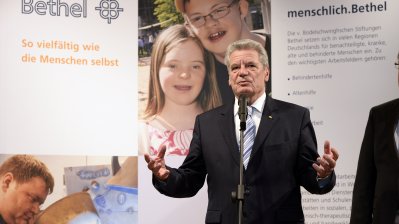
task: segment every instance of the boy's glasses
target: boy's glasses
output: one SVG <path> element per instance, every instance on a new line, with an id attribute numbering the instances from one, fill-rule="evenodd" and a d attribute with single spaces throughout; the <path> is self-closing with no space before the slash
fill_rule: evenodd
<path id="1" fill-rule="evenodd" d="M 193 26 L 198 27 L 203 26 L 205 23 L 208 16 L 215 20 L 217 20 L 226 16 L 230 13 L 230 7 L 235 3 L 237 3 L 237 1 L 235 0 L 228 5 L 217 8 L 211 12 L 207 15 L 203 16 L 194 16 L 188 19 Z"/>
<path id="2" fill-rule="evenodd" d="M 396 69 L 399 69 L 399 62 L 395 62 L 397 63 L 394 63 Z"/>

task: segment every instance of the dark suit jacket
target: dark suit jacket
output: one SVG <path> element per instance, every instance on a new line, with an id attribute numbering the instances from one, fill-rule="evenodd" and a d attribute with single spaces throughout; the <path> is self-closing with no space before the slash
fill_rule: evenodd
<path id="1" fill-rule="evenodd" d="M 399 185 L 399 161 L 394 136 L 395 127 L 399 117 L 399 99 L 397 99 L 375 107 L 370 110 L 369 118 L 360 152 L 356 178 L 353 193 L 352 210 L 350 224 L 366 224 L 370 223 L 381 224 L 393 224 L 398 207 L 399 197 L 398 191 Z"/>
<path id="2" fill-rule="evenodd" d="M 312 167 L 312 163 L 302 157 L 314 160 L 318 157 L 315 135 L 308 110 L 297 105 L 275 100 L 268 96 L 256 137 L 248 166 L 245 171 L 244 182 L 246 190 L 243 209 L 244 223 L 248 224 L 273 223 L 304 223 L 304 217 L 301 202 L 300 186 L 304 186 L 310 193 L 322 194 L 330 191 L 335 186 L 335 174 L 332 174 L 326 186 L 320 187 L 316 179 L 316 173 Z M 237 223 L 237 203 L 233 203 L 231 199 L 231 192 L 236 191 L 239 180 L 239 149 L 235 133 L 233 105 L 225 105 L 197 116 L 189 154 L 179 169 L 169 168 L 171 172 L 166 182 L 159 181 L 154 177 L 153 182 L 158 191 L 168 196 L 177 197 L 189 197 L 195 195 L 203 185 L 206 177 L 208 186 L 208 205 L 205 223 L 215 223 L 232 224 Z"/>

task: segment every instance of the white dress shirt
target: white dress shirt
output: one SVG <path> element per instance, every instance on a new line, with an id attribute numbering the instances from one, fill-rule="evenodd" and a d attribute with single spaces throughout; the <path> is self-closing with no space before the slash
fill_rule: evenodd
<path id="1" fill-rule="evenodd" d="M 399 122 L 398 120 L 394 134 L 395 141 L 396 145 L 396 149 L 397 149 L 399 153 Z"/>
<path id="2" fill-rule="evenodd" d="M 257 133 L 260 122 L 262 115 L 265 103 L 266 103 L 266 93 L 264 93 L 251 105 L 247 105 L 253 107 L 252 119 L 254 120 L 256 133 Z M 239 144 L 240 134 L 240 121 L 238 113 L 239 107 L 238 103 L 238 99 L 236 97 L 234 104 L 234 117 L 236 134 L 236 138 Z"/>

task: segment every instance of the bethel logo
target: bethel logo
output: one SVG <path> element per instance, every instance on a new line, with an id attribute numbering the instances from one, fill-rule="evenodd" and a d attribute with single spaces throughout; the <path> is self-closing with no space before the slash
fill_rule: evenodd
<path id="1" fill-rule="evenodd" d="M 69 4 L 60 0 L 37 1 L 31 0 L 22 0 L 22 14 L 30 14 L 35 13 L 39 15 L 45 15 L 49 14 L 51 16 L 63 16 L 67 17 L 70 15 L 76 18 L 87 18 L 87 0 L 82 0 L 82 3 L 75 3 Z M 120 8 L 117 0 L 101 0 L 98 7 L 95 7 L 95 10 L 98 10 L 100 15 L 102 19 L 107 19 L 109 25 L 111 21 L 119 17 L 119 12 L 123 12 L 123 8 Z"/>
<path id="2" fill-rule="evenodd" d="M 108 24 L 110 24 L 112 19 L 115 19 L 119 17 L 119 11 L 123 12 L 123 8 L 119 8 L 119 3 L 115 0 L 101 0 L 100 5 L 99 7 L 95 7 L 95 11 L 96 10 L 100 11 L 100 15 L 103 19 L 107 19 L 108 20 Z"/>

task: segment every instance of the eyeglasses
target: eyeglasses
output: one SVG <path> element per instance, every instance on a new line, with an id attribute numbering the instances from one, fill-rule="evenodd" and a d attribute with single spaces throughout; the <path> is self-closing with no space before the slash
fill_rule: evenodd
<path id="1" fill-rule="evenodd" d="M 395 62 L 397 63 L 394 63 L 396 69 L 399 69 L 399 62 Z"/>
<path id="2" fill-rule="evenodd" d="M 190 18 L 189 17 L 189 21 L 193 26 L 198 27 L 203 26 L 205 23 L 208 16 L 215 20 L 221 19 L 222 18 L 226 16 L 230 13 L 230 8 L 231 8 L 233 4 L 237 3 L 239 1 L 234 0 L 228 5 L 217 8 L 211 12 L 207 15 L 203 16 L 194 16 Z"/>

